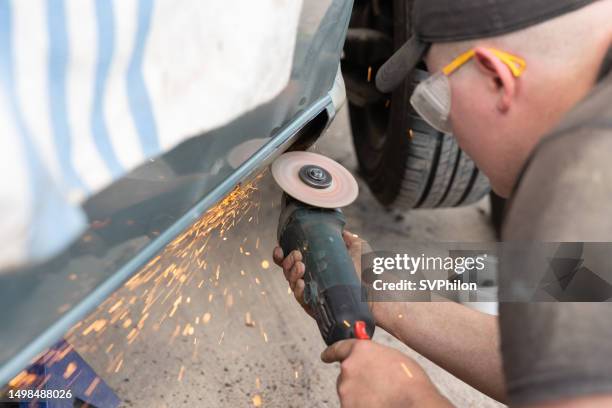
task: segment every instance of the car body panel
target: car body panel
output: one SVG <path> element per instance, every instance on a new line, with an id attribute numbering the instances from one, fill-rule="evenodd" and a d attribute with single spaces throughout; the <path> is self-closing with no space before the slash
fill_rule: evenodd
<path id="1" fill-rule="evenodd" d="M 140 166 L 85 202 L 83 207 L 90 222 L 89 228 L 66 250 L 49 261 L 35 267 L 25 268 L 0 275 L 0 345 L 0 384 L 4 384 L 22 369 L 39 353 L 61 338 L 68 329 L 82 319 L 172 240 L 241 182 L 247 180 L 295 142 L 303 128 L 314 120 L 322 121 L 324 127 L 333 117 L 336 110 L 343 101 L 344 89 L 338 66 L 352 5 L 352 0 L 330 0 L 326 1 L 305 1 L 301 12 L 290 80 L 286 88 L 274 99 L 241 116 L 227 125 L 185 141 L 168 152 Z M 242 154 L 235 155 L 236 149 L 246 146 Z"/>

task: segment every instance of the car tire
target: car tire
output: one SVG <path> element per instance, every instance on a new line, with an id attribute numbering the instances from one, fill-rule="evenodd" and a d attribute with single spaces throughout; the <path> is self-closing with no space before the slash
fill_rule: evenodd
<path id="1" fill-rule="evenodd" d="M 345 45 L 342 65 L 347 91 L 351 128 L 361 176 L 380 203 L 386 206 L 400 209 L 450 207 L 466 205 L 477 201 L 489 193 L 489 181 L 478 169 L 473 162 L 458 146 L 454 137 L 437 131 L 424 122 L 410 105 L 409 99 L 415 86 L 429 74 L 420 66 L 390 95 L 383 94 L 376 90 L 374 83 L 375 72 L 390 55 L 396 49 L 404 43 L 410 32 L 408 21 L 409 3 L 404 1 L 385 2 L 373 0 L 356 0 Z"/>

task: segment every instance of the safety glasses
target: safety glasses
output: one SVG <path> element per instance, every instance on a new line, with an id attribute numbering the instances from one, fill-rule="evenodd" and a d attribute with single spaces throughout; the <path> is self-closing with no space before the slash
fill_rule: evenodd
<path id="1" fill-rule="evenodd" d="M 446 133 L 452 133 L 450 117 L 451 101 L 451 89 L 448 77 L 454 72 L 471 59 L 475 54 L 475 50 L 473 49 L 460 55 L 440 71 L 432 75 L 417 85 L 410 99 L 411 104 L 416 111 L 426 122 L 439 131 Z M 506 65 L 507 65 L 515 77 L 520 77 L 526 67 L 526 63 L 522 58 L 494 49 L 488 49 L 495 55 Z"/>

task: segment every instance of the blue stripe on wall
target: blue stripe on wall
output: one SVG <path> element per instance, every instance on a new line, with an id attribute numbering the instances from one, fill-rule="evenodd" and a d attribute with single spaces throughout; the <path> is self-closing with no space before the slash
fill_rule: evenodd
<path id="1" fill-rule="evenodd" d="M 158 153 L 160 149 L 156 123 L 152 112 L 151 101 L 143 77 L 142 66 L 145 46 L 149 31 L 151 22 L 153 7 L 153 0 L 139 0 L 138 9 L 138 27 L 136 35 L 133 53 L 129 64 L 126 81 L 129 107 L 135 123 L 136 128 L 138 132 L 141 145 L 145 157 L 149 157 Z"/>
<path id="2" fill-rule="evenodd" d="M 109 0 L 95 0 L 98 44 L 98 51 L 96 73 L 94 88 L 94 98 L 91 116 L 91 127 L 95 144 L 99 152 L 113 177 L 117 178 L 123 174 L 124 170 L 122 166 L 119 162 L 113 148 L 105 121 L 103 112 L 104 92 L 107 82 L 114 51 L 115 33 L 115 25 L 112 4 Z"/>
<path id="3" fill-rule="evenodd" d="M 81 229 L 85 222 L 84 216 L 78 208 L 72 208 L 65 203 L 50 181 L 50 175 L 46 171 L 38 154 L 31 134 L 19 106 L 19 101 L 15 85 L 13 45 L 12 36 L 12 20 L 11 7 L 8 0 L 0 0 L 0 97 L 6 97 L 12 118 L 16 126 L 24 152 L 23 160 L 27 167 L 27 173 L 31 210 L 31 220 L 28 226 L 29 233 L 28 252 L 29 256 L 40 256 L 61 248 L 68 238 L 72 237 Z"/>
<path id="4" fill-rule="evenodd" d="M 19 106 L 14 74 L 14 61 L 12 37 L 12 16 L 10 0 L 0 0 L 0 82 L 4 88 L 8 106 L 11 110 L 14 122 L 19 133 L 24 150 L 25 156 L 23 160 L 28 169 L 30 196 L 31 201 L 36 201 L 39 196 L 39 188 L 35 181 L 36 174 L 40 171 L 40 161 L 29 131 L 25 123 L 25 120 Z"/>
<path id="5" fill-rule="evenodd" d="M 72 148 L 71 141 L 71 134 L 68 119 L 66 92 L 66 79 L 69 53 L 66 26 L 66 17 L 64 0 L 47 0 L 47 8 L 49 47 L 48 73 L 49 77 L 49 97 L 51 125 L 55 142 L 56 151 L 63 176 L 70 188 L 76 188 L 84 191 L 88 190 L 74 168 L 71 157 Z"/>

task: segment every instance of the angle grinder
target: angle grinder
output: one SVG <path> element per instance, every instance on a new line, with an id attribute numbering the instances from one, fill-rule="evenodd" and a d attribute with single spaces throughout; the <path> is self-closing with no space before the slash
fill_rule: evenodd
<path id="1" fill-rule="evenodd" d="M 296 249 L 301 251 L 305 269 L 304 278 L 305 284 L 304 299 L 313 312 L 323 339 L 329 345 L 339 340 L 352 338 L 369 339 L 374 334 L 375 323 L 365 299 L 365 290 L 361 285 L 343 239 L 342 234 L 346 221 L 340 208 L 348 205 L 356 199 L 358 194 L 357 182 L 347 170 L 335 161 L 316 153 L 295 151 L 281 155 L 272 165 L 272 174 L 275 180 L 284 191 L 277 233 L 278 241 L 285 255 Z"/>

